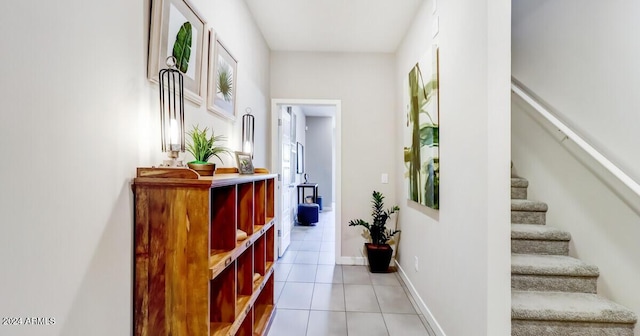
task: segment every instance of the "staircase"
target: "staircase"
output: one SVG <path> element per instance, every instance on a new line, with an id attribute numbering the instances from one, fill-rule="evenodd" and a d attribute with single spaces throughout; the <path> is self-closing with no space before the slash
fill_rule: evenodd
<path id="1" fill-rule="evenodd" d="M 545 203 L 527 200 L 528 180 L 521 178 L 511 178 L 511 239 L 512 261 L 511 271 L 512 295 L 512 336 L 634 336 L 634 328 L 637 318 L 633 312 L 622 306 L 596 295 L 599 272 L 598 267 L 568 256 L 571 237 L 569 233 L 546 225 L 546 213 L 548 208 Z"/>

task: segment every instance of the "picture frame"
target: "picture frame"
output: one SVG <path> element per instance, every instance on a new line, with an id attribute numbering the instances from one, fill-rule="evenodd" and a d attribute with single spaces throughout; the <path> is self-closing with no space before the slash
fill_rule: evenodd
<path id="1" fill-rule="evenodd" d="M 409 200 L 423 206 L 436 210 L 440 208 L 439 188 L 440 184 L 440 158 L 439 143 L 440 125 L 439 54 L 438 44 L 433 44 L 429 50 L 418 60 L 408 73 L 406 84 L 404 98 L 407 119 L 403 139 L 404 144 L 403 153 L 404 164 L 407 170 L 405 176 L 407 195 Z"/>
<path id="2" fill-rule="evenodd" d="M 299 142 L 297 142 L 297 154 L 296 169 L 296 173 L 299 174 L 303 174 L 304 172 L 304 146 Z"/>
<path id="3" fill-rule="evenodd" d="M 159 83 L 159 70 L 168 68 L 167 58 L 175 54 L 178 59 L 176 67 L 182 72 L 184 80 L 184 97 L 199 106 L 204 102 L 204 89 L 202 83 L 203 66 L 207 65 L 205 61 L 207 37 L 207 24 L 204 18 L 188 0 L 152 0 L 152 7 L 147 76 L 151 82 Z"/>
<path id="4" fill-rule="evenodd" d="M 207 109 L 221 116 L 235 122 L 236 116 L 237 78 L 237 61 L 212 28 L 209 32 L 209 58 L 207 96 Z"/>
<path id="5" fill-rule="evenodd" d="M 241 174 L 254 174 L 254 167 L 252 161 L 251 154 L 249 153 L 240 152 L 236 151 L 235 154 L 239 172 Z"/>

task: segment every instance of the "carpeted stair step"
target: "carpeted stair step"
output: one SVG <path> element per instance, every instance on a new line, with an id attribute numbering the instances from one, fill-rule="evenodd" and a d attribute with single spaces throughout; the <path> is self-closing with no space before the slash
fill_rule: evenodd
<path id="1" fill-rule="evenodd" d="M 548 207 L 546 203 L 528 200 L 512 199 L 511 202 L 511 223 L 524 224 L 546 224 L 546 214 Z"/>
<path id="2" fill-rule="evenodd" d="M 527 199 L 527 194 L 528 182 L 526 179 L 519 177 L 512 177 L 511 180 L 511 199 Z"/>
<path id="3" fill-rule="evenodd" d="M 633 312 L 622 306 L 593 294 L 552 292 L 518 291 L 512 289 L 512 336 L 559 336 L 563 335 L 582 336 L 634 336 L 633 329 L 637 319 Z"/>
<path id="4" fill-rule="evenodd" d="M 597 266 L 588 264 L 578 259 L 567 256 L 553 255 L 517 254 L 512 254 L 511 263 L 511 287 L 515 290 L 540 291 L 575 292 L 586 293 L 597 293 L 597 280 L 599 273 Z"/>
<path id="5" fill-rule="evenodd" d="M 512 253 L 525 254 L 538 254 L 561 255 L 568 255 L 569 251 L 569 243 L 571 236 L 568 232 L 552 227 L 546 225 L 528 224 L 511 224 L 511 249 Z"/>

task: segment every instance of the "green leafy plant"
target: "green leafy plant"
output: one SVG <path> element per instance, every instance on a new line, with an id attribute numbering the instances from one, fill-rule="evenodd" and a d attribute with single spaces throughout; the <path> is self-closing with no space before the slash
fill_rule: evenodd
<path id="1" fill-rule="evenodd" d="M 384 196 L 379 191 L 373 191 L 372 196 L 372 215 L 373 223 L 371 224 L 361 219 L 357 219 L 349 221 L 349 226 L 362 226 L 367 229 L 371 238 L 371 242 L 378 245 L 385 244 L 395 235 L 401 231 L 397 230 L 386 229 L 386 223 L 391 215 L 399 211 L 400 209 L 397 205 L 385 210 L 384 207 Z"/>
<path id="2" fill-rule="evenodd" d="M 187 142 L 187 150 L 194 156 L 195 160 L 190 163 L 206 164 L 210 157 L 215 156 L 223 162 L 223 160 L 219 154 L 225 154 L 230 155 L 229 149 L 223 146 L 216 146 L 216 143 L 226 140 L 226 139 L 223 135 L 215 136 L 212 130 L 210 138 L 208 135 L 208 128 L 206 127 L 201 130 L 198 125 L 195 125 L 190 132 L 187 133 L 190 137 Z"/>
<path id="3" fill-rule="evenodd" d="M 191 52 L 192 38 L 192 26 L 190 22 L 185 22 L 178 31 L 174 45 L 172 54 L 176 60 L 176 66 L 181 72 L 186 73 L 188 69 L 190 56 Z"/>
<path id="4" fill-rule="evenodd" d="M 219 61 L 218 66 L 218 73 L 217 90 L 222 96 L 225 101 L 230 102 L 232 98 L 233 90 L 233 79 L 230 67 L 227 63 L 223 61 Z"/>

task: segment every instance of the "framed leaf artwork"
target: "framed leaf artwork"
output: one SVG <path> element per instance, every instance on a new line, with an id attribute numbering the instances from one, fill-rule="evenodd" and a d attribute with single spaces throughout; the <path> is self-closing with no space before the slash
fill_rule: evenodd
<path id="1" fill-rule="evenodd" d="M 176 68 L 182 72 L 184 79 L 184 87 L 185 97 L 199 106 L 204 100 L 204 89 L 202 83 L 202 77 L 206 48 L 207 37 L 206 22 L 202 16 L 188 0 L 152 0 L 152 8 L 148 64 L 148 79 L 158 84 L 158 75 L 160 70 L 168 67 L 166 58 L 175 57 Z"/>
<path id="2" fill-rule="evenodd" d="M 407 170 L 405 173 L 409 200 L 433 209 L 439 209 L 440 158 L 439 147 L 439 51 L 437 45 L 433 45 L 431 49 L 412 67 L 408 74 L 405 89 L 406 115 L 407 119 L 404 135 L 404 163 Z"/>
<path id="3" fill-rule="evenodd" d="M 237 61 L 211 28 L 209 36 L 209 66 L 208 81 L 207 108 L 211 111 L 231 120 L 235 120 L 236 116 L 237 76 Z"/>

